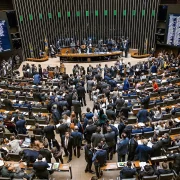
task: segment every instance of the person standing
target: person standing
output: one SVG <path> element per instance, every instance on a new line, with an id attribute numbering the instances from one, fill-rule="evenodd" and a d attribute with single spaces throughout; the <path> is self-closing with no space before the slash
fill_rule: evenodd
<path id="1" fill-rule="evenodd" d="M 85 154 L 85 159 L 87 163 L 85 170 L 85 173 L 89 172 L 90 173 L 94 173 L 91 168 L 92 168 L 92 161 L 93 155 L 93 151 L 91 147 L 91 144 L 87 144 L 87 146 L 86 144 L 84 148 Z"/>
<path id="2" fill-rule="evenodd" d="M 80 151 L 82 143 L 82 134 L 79 132 L 78 131 L 79 129 L 77 125 L 76 127 L 75 125 L 74 130 L 71 134 L 71 135 L 73 138 L 73 144 L 74 154 L 76 157 L 76 154 L 78 159 L 80 156 Z"/>
<path id="3" fill-rule="evenodd" d="M 122 133 L 121 138 L 122 138 L 118 144 L 117 145 L 118 160 L 118 162 L 125 162 L 125 157 L 128 152 L 129 139 L 128 139 L 126 134 L 124 133 Z"/>
<path id="4" fill-rule="evenodd" d="M 68 163 L 72 160 L 72 156 L 73 142 L 73 138 L 74 137 L 70 136 L 69 132 L 66 132 L 64 136 L 62 138 L 62 146 L 64 149 L 65 154 L 64 157 L 68 156 L 69 160 L 68 158 L 67 164 Z"/>
<path id="5" fill-rule="evenodd" d="M 52 148 L 51 145 L 52 141 L 55 137 L 54 130 L 55 130 L 54 126 L 53 126 L 49 124 L 48 125 L 44 127 L 44 132 L 46 138 L 47 138 L 49 145 L 50 150 Z"/>
<path id="6" fill-rule="evenodd" d="M 78 99 L 81 103 L 83 107 L 83 105 L 86 106 L 86 102 L 85 95 L 86 92 L 84 87 L 83 87 L 80 83 L 78 88 L 77 89 Z"/>
<path id="7" fill-rule="evenodd" d="M 139 135 L 135 134 L 134 137 L 131 138 L 129 142 L 128 151 L 128 161 L 133 161 L 135 157 L 135 152 L 138 145 L 138 142 L 137 142 L 139 138 Z"/>

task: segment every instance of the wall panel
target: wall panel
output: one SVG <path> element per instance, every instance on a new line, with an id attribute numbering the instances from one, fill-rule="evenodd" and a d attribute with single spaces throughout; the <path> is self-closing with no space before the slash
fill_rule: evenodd
<path id="1" fill-rule="evenodd" d="M 101 38 L 112 38 L 116 39 L 121 36 L 129 37 L 131 43 L 131 47 L 139 49 L 140 53 L 144 53 L 144 44 L 147 37 L 148 43 L 148 49 L 155 46 L 155 36 L 157 15 L 159 0 L 13 0 L 14 7 L 16 11 L 21 34 L 24 53 L 26 57 L 30 57 L 30 53 L 29 46 L 32 45 L 35 55 L 38 55 L 39 49 L 44 49 L 44 40 L 46 36 L 49 44 L 55 44 L 59 38 L 74 38 L 82 41 L 83 38 L 92 37 L 95 43 Z M 155 10 L 155 16 L 152 16 L 152 11 Z M 31 21 L 29 17 L 31 13 L 33 17 Z M 114 10 L 117 10 L 117 15 L 114 15 Z M 86 11 L 89 11 L 89 16 L 86 16 Z M 61 12 L 61 17 L 58 17 L 58 12 Z M 20 16 L 22 16 L 24 20 L 20 21 Z M 48 17 L 50 12 L 53 17 Z M 137 13 L 133 16 L 133 10 Z M 81 13 L 77 17 L 77 11 Z M 42 13 L 42 19 L 38 16 Z M 98 11 L 98 15 L 95 15 L 96 11 Z M 68 17 L 68 12 L 70 12 L 70 17 Z M 104 14 L 107 9 L 107 15 Z M 145 13 L 143 16 L 143 10 Z"/>

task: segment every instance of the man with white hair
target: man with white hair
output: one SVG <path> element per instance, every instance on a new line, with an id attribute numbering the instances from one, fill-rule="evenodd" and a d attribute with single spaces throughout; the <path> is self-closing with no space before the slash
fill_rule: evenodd
<path id="1" fill-rule="evenodd" d="M 60 115 L 57 109 L 57 104 L 54 104 L 52 108 L 52 118 L 55 124 L 59 124 L 58 123 L 60 119 Z"/>

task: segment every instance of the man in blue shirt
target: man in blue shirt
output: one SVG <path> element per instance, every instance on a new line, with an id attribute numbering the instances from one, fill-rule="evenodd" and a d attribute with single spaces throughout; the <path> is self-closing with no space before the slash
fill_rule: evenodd
<path id="1" fill-rule="evenodd" d="M 34 78 L 33 83 L 36 85 L 40 83 L 40 78 L 41 78 L 39 74 L 37 73 L 36 73 L 33 78 Z"/>
<path id="2" fill-rule="evenodd" d="M 106 163 L 107 156 L 107 152 L 106 150 L 102 150 L 102 146 L 99 142 L 97 149 L 95 150 L 97 150 L 94 155 L 92 159 L 92 163 L 93 161 L 94 163 L 96 174 L 96 175 L 99 179 L 101 177 L 100 172 L 100 167 L 104 166 Z"/>

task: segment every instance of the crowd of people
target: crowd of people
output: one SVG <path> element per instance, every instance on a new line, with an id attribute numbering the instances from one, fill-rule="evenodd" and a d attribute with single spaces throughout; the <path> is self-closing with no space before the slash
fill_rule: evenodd
<path id="1" fill-rule="evenodd" d="M 180 110 L 179 98 L 180 66 L 180 56 L 176 57 L 174 55 L 163 52 L 156 58 L 150 56 L 147 61 L 141 62 L 132 66 L 130 62 L 126 63 L 122 59 L 118 60 L 113 66 L 109 67 L 107 63 L 103 68 L 100 63 L 94 67 L 90 64 L 87 69 L 76 64 L 72 70 L 72 74 L 69 75 L 64 72 L 60 72 L 59 67 L 42 69 L 41 65 L 36 66 L 27 64 L 23 66 L 24 77 L 20 80 L 25 83 L 21 85 L 17 82 L 10 82 L 7 80 L 1 80 L 0 85 L 4 90 L 0 91 L 2 101 L 0 105 L 10 111 L 16 110 L 16 112 L 8 116 L 0 115 L 2 132 L 8 131 L 16 135 L 21 134 L 27 134 L 28 130 L 26 127 L 26 121 L 33 118 L 36 123 L 35 128 L 31 137 L 31 146 L 34 149 L 21 149 L 21 143 L 13 136 L 8 142 L 11 146 L 11 151 L 15 153 L 19 153 L 23 161 L 27 161 L 27 165 L 33 165 L 36 176 L 41 179 L 48 179 L 49 175 L 48 167 L 47 163 L 51 163 L 52 154 L 57 162 L 64 163 L 64 157 L 68 158 L 67 164 L 72 161 L 73 153 L 78 159 L 81 155 L 82 146 L 84 146 L 85 158 L 87 165 L 84 172 L 94 173 L 91 166 L 94 162 L 96 176 L 99 178 L 103 175 L 99 168 L 103 166 L 117 154 L 116 162 L 123 162 L 128 161 L 126 166 L 120 171 L 120 178 L 131 178 L 136 174 L 141 180 L 143 176 L 152 175 L 168 174 L 174 170 L 178 175 L 180 171 L 180 154 L 171 154 L 170 157 L 175 161 L 170 169 L 168 164 L 164 162 L 161 170 L 160 167 L 147 165 L 143 168 L 139 170 L 132 168 L 133 161 L 149 162 L 150 158 L 162 155 L 162 149 L 166 150 L 171 147 L 180 145 L 179 139 L 172 140 L 169 133 L 160 133 L 161 131 L 179 127 L 179 122 L 176 118 Z M 146 132 L 154 132 L 150 139 L 141 139 Z M 45 120 L 46 125 L 42 131 L 39 125 L 40 120 Z M 44 116 L 41 110 L 45 109 L 52 115 Z M 27 108 L 28 114 L 22 114 L 20 108 Z M 35 140 L 36 134 L 46 138 L 41 140 Z M 87 98 L 93 102 L 93 107 L 89 107 Z M 35 108 L 39 108 L 39 114 L 34 114 L 33 112 Z M 167 121 L 163 121 L 164 116 L 171 116 Z M 60 135 L 60 141 L 56 140 L 56 133 Z M 86 106 L 86 112 L 81 111 L 83 106 Z M 13 95 L 16 98 L 12 101 L 9 97 Z M 21 101 L 22 96 L 26 97 L 24 101 Z M 174 103 L 172 108 L 167 105 Z M 8 158 L 5 152 L 3 158 Z M 134 118 L 134 123 L 129 122 Z M 42 160 L 46 157 L 46 163 Z M 32 97 L 33 101 L 27 100 Z M 134 112 L 138 109 L 137 113 Z"/>

